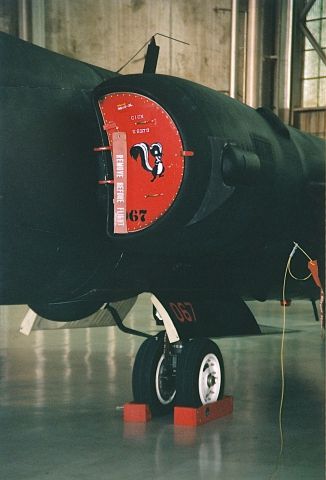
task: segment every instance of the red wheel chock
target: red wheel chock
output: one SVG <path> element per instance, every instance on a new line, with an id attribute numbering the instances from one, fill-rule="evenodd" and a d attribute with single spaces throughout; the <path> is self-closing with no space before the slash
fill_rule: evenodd
<path id="1" fill-rule="evenodd" d="M 224 396 L 222 399 L 210 404 L 203 405 L 197 408 L 178 406 L 174 407 L 174 425 L 183 426 L 198 426 L 228 415 L 232 413 L 233 409 L 233 396 Z M 131 402 L 124 405 L 124 422 L 131 423 L 146 423 L 151 420 L 152 416 L 149 406 L 146 404 L 142 404 Z"/>
<path id="2" fill-rule="evenodd" d="M 152 417 L 149 405 L 131 402 L 125 404 L 123 410 L 123 414 L 124 422 L 135 422 L 146 423 L 150 421 Z"/>
<path id="3" fill-rule="evenodd" d="M 222 399 L 210 404 L 203 405 L 198 408 L 176 406 L 174 409 L 174 425 L 191 426 L 196 426 L 201 425 L 225 416 L 231 414 L 233 410 L 233 396 L 224 396 Z"/>

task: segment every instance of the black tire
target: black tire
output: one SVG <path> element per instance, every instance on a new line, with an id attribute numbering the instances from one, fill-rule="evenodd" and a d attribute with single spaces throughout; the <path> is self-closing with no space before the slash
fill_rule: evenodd
<path id="1" fill-rule="evenodd" d="M 152 415 L 157 416 L 164 415 L 171 412 L 174 406 L 175 390 L 175 380 L 171 374 L 165 375 L 161 375 L 162 371 L 163 352 L 164 344 L 164 338 L 165 332 L 160 332 L 157 336 L 146 339 L 140 347 L 136 356 L 132 374 L 132 386 L 134 401 L 137 403 L 145 403 L 149 405 Z"/>
<path id="2" fill-rule="evenodd" d="M 178 358 L 176 384 L 177 388 L 176 405 L 197 408 L 204 404 L 210 403 L 222 398 L 224 393 L 224 385 L 225 381 L 223 357 L 217 345 L 211 340 L 207 338 L 197 338 L 190 341 L 183 346 L 182 352 Z"/>

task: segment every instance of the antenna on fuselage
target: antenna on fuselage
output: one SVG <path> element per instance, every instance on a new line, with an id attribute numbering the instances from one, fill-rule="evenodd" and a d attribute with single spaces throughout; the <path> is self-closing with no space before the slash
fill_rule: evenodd
<path id="1" fill-rule="evenodd" d="M 183 41 L 167 35 L 157 32 L 149 40 L 121 67 L 115 73 L 120 73 L 143 49 L 147 46 L 147 51 L 145 57 L 145 62 L 143 70 L 143 73 L 155 73 L 158 59 L 159 51 L 160 46 L 156 45 L 155 38 L 157 36 L 161 36 L 177 42 L 182 43 L 186 45 L 191 45 L 188 43 Z"/>
<path id="2" fill-rule="evenodd" d="M 159 53 L 160 47 L 156 44 L 155 40 L 155 36 L 152 36 L 152 37 L 149 44 L 148 43 L 147 51 L 145 56 L 145 60 L 144 64 L 143 71 L 144 74 L 149 73 L 155 73 L 156 71 L 157 64 Z"/>

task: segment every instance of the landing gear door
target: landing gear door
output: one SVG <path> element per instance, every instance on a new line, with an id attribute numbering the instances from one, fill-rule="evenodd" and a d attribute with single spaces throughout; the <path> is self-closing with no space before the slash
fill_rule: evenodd
<path id="1" fill-rule="evenodd" d="M 183 290 L 182 291 L 160 292 L 156 292 L 154 298 L 158 299 L 160 303 L 164 308 L 163 313 L 152 298 L 154 306 L 158 311 L 163 320 L 164 325 L 171 342 L 189 338 L 204 337 L 218 337 L 240 335 L 252 335 L 259 334 L 260 330 L 253 315 L 244 301 L 239 297 L 233 294 L 224 294 L 220 296 L 215 292 L 210 292 Z M 167 313 L 169 320 L 165 321 Z M 175 339 L 171 341 L 170 336 Z"/>

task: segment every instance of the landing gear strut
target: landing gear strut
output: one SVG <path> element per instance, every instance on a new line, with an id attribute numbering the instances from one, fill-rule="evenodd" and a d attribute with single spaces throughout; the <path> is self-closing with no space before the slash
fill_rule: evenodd
<path id="1" fill-rule="evenodd" d="M 205 404 L 214 402 L 223 397 L 224 387 L 224 367 L 222 355 L 216 344 L 208 338 L 198 338 L 182 342 L 170 344 L 165 332 L 160 332 L 157 336 L 146 339 L 140 348 L 136 356 L 132 377 L 132 386 L 135 403 L 144 403 L 148 404 L 153 415 L 162 415 L 170 412 L 175 405 L 181 406 L 198 407 Z"/>

